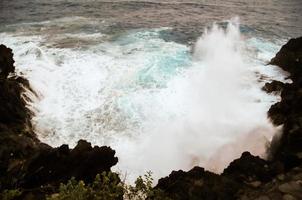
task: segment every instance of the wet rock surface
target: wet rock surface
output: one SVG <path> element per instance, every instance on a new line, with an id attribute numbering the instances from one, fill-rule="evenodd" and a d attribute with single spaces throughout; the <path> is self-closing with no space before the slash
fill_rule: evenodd
<path id="1" fill-rule="evenodd" d="M 285 84 L 275 81 L 266 85 L 264 89 L 268 92 L 281 92 L 281 101 L 273 105 L 268 112 L 269 117 L 275 125 L 283 125 L 281 137 L 275 139 L 269 150 L 271 159 L 267 161 L 252 155 L 248 152 L 244 152 L 241 157 L 235 160 L 219 175 L 206 171 L 200 167 L 196 167 L 187 172 L 181 171 L 174 171 L 167 177 L 160 179 L 155 188 L 161 190 L 168 197 L 174 200 L 195 200 L 199 199 L 212 200 L 221 199 L 226 200 L 230 199 L 253 200 L 289 200 L 302 199 L 302 92 L 302 37 L 291 40 L 281 48 L 276 57 L 271 60 L 271 64 L 277 65 L 289 73 L 293 83 Z M 81 140 L 75 148 L 71 149 L 66 145 L 56 148 L 52 148 L 38 141 L 33 131 L 30 121 L 32 114 L 26 107 L 26 103 L 23 96 L 25 88 L 29 88 L 29 84 L 25 79 L 15 76 L 7 76 L 14 73 L 14 69 L 11 50 L 0 45 L 0 77 L 0 101 L 1 105 L 0 128 L 0 170 L 1 190 L 18 186 L 26 189 L 26 197 L 44 199 L 45 194 L 54 192 L 54 186 L 73 177 L 90 183 L 98 172 L 107 171 L 118 161 L 113 150 L 108 147 L 92 147 L 90 143 Z"/>
<path id="2" fill-rule="evenodd" d="M 10 74 L 8 73 L 12 73 L 16 70 L 15 69 L 14 63 L 12 50 L 8 48 L 4 45 L 1 44 L 0 47 L 0 78 L 5 79 Z"/>
<path id="3" fill-rule="evenodd" d="M 264 160 L 256 156 L 251 155 L 249 152 L 244 152 L 239 159 L 234 160 L 224 171 L 221 175 L 219 175 L 206 171 L 202 168 L 194 168 L 187 172 L 179 171 L 173 172 L 167 177 L 159 180 L 158 184 L 156 187 L 164 191 L 171 199 L 240 199 L 242 195 L 240 191 L 252 190 L 258 190 L 263 187 L 264 184 L 268 183 L 274 179 L 278 173 L 283 171 L 279 165 Z M 197 183 L 203 183 L 201 184 L 195 184 Z M 266 199 L 263 196 L 262 199 Z"/>
<path id="4" fill-rule="evenodd" d="M 278 66 L 284 70 L 290 73 L 290 76 L 293 81 L 301 80 L 302 66 L 302 37 L 298 38 L 290 39 L 280 50 L 276 55 L 275 57 L 271 59 L 270 64 Z"/>
<path id="5" fill-rule="evenodd" d="M 272 60 L 271 63 L 276 65 L 290 73 L 290 76 L 293 82 L 290 84 L 285 84 L 283 89 L 281 93 L 281 101 L 273 105 L 270 109 L 268 113 L 274 124 L 279 125 L 283 125 L 283 133 L 279 142 L 280 143 L 273 153 L 273 158 L 276 160 L 281 160 L 285 165 L 287 169 L 300 165 L 302 161 L 299 155 L 302 151 L 302 103 L 301 105 L 302 99 L 302 37 L 296 39 L 292 39 L 285 45 L 281 49 L 277 54 Z"/>
<path id="6" fill-rule="evenodd" d="M 224 171 L 220 176 L 206 171 L 201 168 L 195 168 L 187 172 L 180 171 L 171 173 L 168 177 L 160 179 L 156 187 L 164 191 L 170 197 L 175 200 L 190 199 L 207 199 L 211 200 L 218 199 L 263 200 L 281 200 L 302 199 L 302 152 L 302 59 L 302 38 L 292 39 L 286 44 L 281 49 L 271 61 L 270 64 L 276 65 L 290 73 L 290 77 L 293 82 L 285 84 L 278 81 L 274 81 L 265 85 L 263 89 L 268 92 L 281 92 L 281 101 L 271 106 L 268 112 L 269 117 L 275 125 L 283 125 L 282 135 L 275 138 L 269 150 L 271 161 L 266 161 L 245 151 L 240 158 L 233 161 Z"/>
<path id="7" fill-rule="evenodd" d="M 301 185 L 302 177 L 302 170 L 301 166 L 292 169 L 288 172 L 283 174 L 280 174 L 273 178 L 273 180 L 264 184 L 256 189 L 252 188 L 248 188 L 240 189 L 238 193 L 238 199 L 243 199 L 241 200 L 248 199 L 246 200 L 257 199 L 263 199 L 265 196 L 265 199 L 272 200 L 295 200 L 302 199 L 302 183 Z"/>
<path id="8" fill-rule="evenodd" d="M 196 167 L 191 170 L 187 172 L 181 171 L 175 171 L 171 173 L 168 177 L 160 179 L 156 187 L 162 190 L 172 199 L 234 199 L 234 195 L 239 188 L 240 188 L 240 184 L 237 182 L 224 176 L 220 176 L 216 174 L 206 171 L 202 168 Z"/>
<path id="9" fill-rule="evenodd" d="M 11 170 L 22 163 L 38 149 L 42 149 L 48 145 L 42 145 L 36 138 L 32 130 L 32 127 L 30 121 L 31 117 L 31 113 L 26 107 L 26 103 L 22 95 L 26 87 L 29 87 L 28 81 L 21 77 L 14 76 L 8 77 L 9 73 L 14 73 L 14 64 L 12 50 L 0 44 L 0 106 L 0 172 L 1 176 L 0 178 L 1 182 L 0 187 L 1 189 L 13 184 L 16 182 L 12 178 Z"/>
<path id="10" fill-rule="evenodd" d="M 268 93 L 273 93 L 273 92 L 277 93 L 282 91 L 284 87 L 285 84 L 282 82 L 274 80 L 275 81 L 269 82 L 271 83 L 266 83 L 263 88 L 263 90 L 267 92 Z"/>
<path id="11" fill-rule="evenodd" d="M 41 195 L 41 191 L 40 186 L 47 185 L 58 185 L 67 181 L 72 177 L 90 182 L 95 178 L 96 174 L 106 171 L 110 171 L 111 167 L 116 164 L 118 160 L 115 156 L 115 151 L 108 147 L 92 147 L 90 143 L 80 140 L 75 148 L 71 149 L 66 145 L 57 148 L 53 148 L 40 142 L 37 138 L 33 130 L 30 120 L 33 114 L 26 106 L 26 101 L 30 100 L 26 95 L 25 91 L 31 92 L 30 86 L 27 80 L 21 77 L 14 75 L 15 70 L 12 50 L 3 45 L 0 45 L 0 140 L 0 191 L 20 187 L 35 191 L 35 196 Z"/>
<path id="12" fill-rule="evenodd" d="M 25 177 L 21 179 L 21 184 L 24 188 L 28 188 L 39 187 L 40 185 L 51 184 L 59 185 L 60 183 L 68 181 L 71 177 L 75 177 L 78 180 L 83 180 L 87 183 L 92 182 L 97 174 L 106 171 L 110 171 L 110 168 L 117 163 L 118 159 L 114 157 L 115 151 L 108 147 L 97 147 L 99 146 L 92 147 L 91 144 L 83 140 L 80 140 L 77 145 L 74 149 L 69 149 L 68 145 L 62 145 L 61 147 L 53 149 L 49 149 L 37 152 L 34 156 L 29 159 L 24 166 L 26 172 Z"/>

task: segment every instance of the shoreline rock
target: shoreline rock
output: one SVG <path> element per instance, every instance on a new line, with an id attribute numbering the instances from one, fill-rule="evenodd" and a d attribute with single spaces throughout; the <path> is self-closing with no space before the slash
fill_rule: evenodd
<path id="1" fill-rule="evenodd" d="M 283 126 L 282 136 L 274 139 L 278 142 L 273 142 L 269 148 L 271 160 L 264 160 L 247 152 L 243 153 L 240 158 L 236 159 L 219 175 L 206 171 L 200 167 L 195 167 L 187 172 L 181 170 L 172 172 L 169 176 L 160 179 L 154 189 L 158 189 L 163 192 L 165 196 L 174 200 L 197 199 L 213 200 L 218 199 L 230 200 L 235 199 L 252 200 L 298 199 L 302 197 L 302 139 L 302 38 L 292 39 L 284 45 L 270 63 L 276 65 L 289 72 L 293 83 L 285 84 L 275 81 L 266 85 L 264 89 L 268 92 L 281 92 L 281 101 L 271 106 L 267 114 L 274 124 Z M 87 183 L 92 182 L 96 174 L 108 170 L 118 162 L 114 151 L 109 147 L 92 147 L 90 143 L 80 140 L 75 148 L 71 149 L 66 145 L 54 148 L 40 142 L 34 134 L 30 120 L 32 114 L 26 107 L 26 102 L 22 99 L 23 87 L 30 88 L 28 81 L 20 77 L 15 76 L 9 77 L 9 74 L 13 74 L 15 68 L 11 50 L 0 44 L 0 101 L 1 105 L 0 128 L 0 191 L 18 187 L 26 189 L 21 199 L 27 195 L 33 198 L 45 199 L 45 195 L 55 193 L 60 183 L 66 183 L 72 176 L 79 180 L 83 180 Z M 148 199 L 158 199 L 149 195 Z"/>
<path id="2" fill-rule="evenodd" d="M 63 145 L 57 148 L 53 148 L 48 145 L 43 143 L 38 140 L 33 130 L 32 125 L 30 120 L 33 114 L 26 106 L 26 103 L 22 96 L 26 88 L 30 90 L 29 82 L 24 78 L 14 75 L 15 69 L 12 50 L 3 45 L 0 45 L 0 139 L 0 191 L 7 189 L 12 189 L 19 187 L 42 192 L 39 188 L 44 185 L 52 185 L 57 188 L 60 183 L 64 183 L 73 177 L 78 180 L 84 180 L 87 182 L 92 182 L 97 174 L 100 174 L 105 171 L 107 172 L 118 162 L 118 158 L 114 156 L 116 152 L 109 147 L 92 147 L 91 144 L 83 140 L 79 141 L 77 146 L 73 149 L 69 149 L 68 145 Z"/>
<path id="3" fill-rule="evenodd" d="M 302 161 L 298 154 L 302 152 L 302 103 L 301 105 L 302 99 L 302 37 L 298 38 L 292 39 L 287 43 L 281 49 L 271 61 L 271 64 L 274 64 L 287 71 L 290 73 L 290 78 L 294 81 L 290 84 L 285 84 L 283 89 L 281 93 L 281 101 L 271 106 L 268 112 L 268 114 L 272 121 L 275 125 L 283 125 L 283 133 L 279 141 L 279 145 L 274 150 L 271 157 L 275 160 L 279 160 L 284 163 L 286 169 L 290 169 L 296 166 L 301 165 Z"/>
<path id="4" fill-rule="evenodd" d="M 248 152 L 244 152 L 240 158 L 233 161 L 224 171 L 220 176 L 206 171 L 202 168 L 194 168 L 187 172 L 179 171 L 173 172 L 167 177 L 160 179 L 156 188 L 161 189 L 169 197 L 175 200 L 190 199 L 225 199 L 259 200 L 298 199 L 302 198 L 302 174 L 294 170 L 302 171 L 302 37 L 299 38 L 292 39 L 286 44 L 281 49 L 271 61 L 270 64 L 275 65 L 290 73 L 290 78 L 294 81 L 290 84 L 286 84 L 276 81 L 266 84 L 263 89 L 268 92 L 281 92 L 281 101 L 271 106 L 268 112 L 269 117 L 276 126 L 283 125 L 283 130 L 281 136 L 276 136 L 269 150 L 271 160 L 267 161 L 252 155 Z M 285 177 L 281 181 L 280 177 Z M 204 183 L 201 185 L 196 183 Z"/>

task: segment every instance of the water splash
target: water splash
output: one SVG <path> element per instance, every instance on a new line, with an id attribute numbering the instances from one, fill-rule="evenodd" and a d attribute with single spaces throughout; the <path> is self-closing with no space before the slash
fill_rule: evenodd
<path id="1" fill-rule="evenodd" d="M 191 67 L 169 81 L 167 88 L 159 90 L 154 94 L 140 96 L 136 93 L 132 101 L 138 107 L 142 109 L 142 113 L 146 116 L 142 123 L 142 131 L 136 141 L 126 141 L 131 144 L 119 146 L 118 150 L 121 154 L 121 167 L 125 162 L 132 171 L 151 170 L 157 175 L 165 175 L 174 169 L 188 169 L 195 165 L 199 165 L 216 172 L 221 172 L 227 164 L 246 150 L 250 151 L 255 154 L 264 156 L 266 145 L 270 140 L 276 130 L 267 119 L 266 112 L 275 98 L 266 94 L 260 89 L 262 85 L 255 74 L 256 67 L 248 60 L 244 40 L 239 33 L 239 24 L 236 20 L 230 22 L 225 30 L 214 24 L 212 28 L 205 31 L 205 33 L 196 43 Z M 152 102 L 145 103 L 145 99 L 152 99 Z"/>
<path id="2" fill-rule="evenodd" d="M 276 98 L 261 91 L 263 83 L 259 80 L 261 75 L 265 75 L 267 81 L 273 76 L 280 76 L 279 72 L 273 71 L 265 65 L 265 53 L 272 53 L 272 48 L 265 48 L 254 40 L 246 40 L 240 33 L 238 20 L 231 20 L 225 29 L 215 25 L 204 33 L 196 43 L 193 54 L 188 46 L 162 40 L 160 36 L 161 29 L 132 31 L 112 38 L 103 34 L 85 33 L 88 39 L 92 38 L 94 42 L 85 48 L 76 48 L 72 45 L 64 46 L 64 33 L 56 40 L 48 44 L 49 35 L 45 33 L 32 37 L 21 35 L 1 34 L 2 41 L 12 47 L 15 52 L 19 72 L 25 74 L 34 88 L 40 95 L 40 99 L 32 105 L 37 115 L 32 119 L 41 140 L 56 147 L 64 143 L 74 146 L 78 139 L 86 139 L 96 145 L 109 145 L 117 151 L 119 162 L 115 170 L 119 170 L 123 173 L 127 172 L 129 181 L 151 169 L 157 178 L 167 175 L 174 169 L 188 169 L 195 165 L 200 165 L 218 173 L 232 160 L 246 150 L 258 155 L 264 156 L 266 143 L 270 141 L 276 130 L 267 119 L 266 112 Z M 78 35 L 73 34 L 74 43 Z M 84 38 L 81 33 L 78 38 Z"/>

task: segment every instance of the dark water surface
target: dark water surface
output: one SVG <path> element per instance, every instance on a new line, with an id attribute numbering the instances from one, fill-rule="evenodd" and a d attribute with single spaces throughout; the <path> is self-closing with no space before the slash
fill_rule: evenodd
<path id="1" fill-rule="evenodd" d="M 302 0 L 291 0 L 287 1 L 279 0 L 265 0 L 267 1 L 255 0 L 226 1 L 220 0 L 187 0 L 161 1 L 157 0 L 153 1 L 128 1 L 118 0 L 114 1 L 90 0 L 0 0 L 0 31 L 7 31 L 10 27 L 5 26 L 8 25 L 22 23 L 46 21 L 64 17 L 87 17 L 96 21 L 101 21 L 106 24 L 106 27 L 96 25 L 99 23 L 83 25 L 80 27 L 87 31 L 102 32 L 110 33 L 124 30 L 140 28 L 147 28 L 170 27 L 174 28 L 173 33 L 168 33 L 167 38 L 174 40 L 183 41 L 195 40 L 201 33 L 205 27 L 216 21 L 222 21 L 238 15 L 241 21 L 243 31 L 250 32 L 254 35 L 261 35 L 261 37 L 270 38 L 285 39 L 302 35 Z"/>

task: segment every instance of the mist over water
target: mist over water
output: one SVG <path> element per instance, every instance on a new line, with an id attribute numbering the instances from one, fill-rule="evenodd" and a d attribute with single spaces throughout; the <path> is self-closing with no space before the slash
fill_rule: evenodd
<path id="1" fill-rule="evenodd" d="M 296 36 L 301 32 L 300 3 L 295 0 L 289 2 L 269 1 L 263 6 L 254 1 L 243 2 L 183 1 L 164 2 L 154 1 L 66 1 L 10 1 L 2 0 L 0 4 L 0 42 L 12 48 L 15 55 L 17 73 L 26 77 L 37 94 L 30 94 L 33 100 L 27 104 L 36 114 L 31 121 L 40 140 L 52 146 L 67 144 L 73 147 L 79 139 L 86 139 L 94 145 L 107 145 L 116 150 L 119 161 L 114 170 L 119 171 L 130 182 L 147 171 L 152 171 L 156 179 L 167 175 L 173 170 L 183 169 L 187 170 L 197 165 L 212 171 L 219 173 L 234 159 L 239 157 L 244 150 L 265 158 L 266 147 L 278 129 L 271 124 L 267 118 L 267 111 L 272 104 L 278 100 L 279 95 L 269 95 L 261 90 L 262 86 L 271 79 L 284 81 L 285 73 L 274 67 L 266 65 L 288 38 Z M 33 2 L 32 7 L 25 6 L 25 2 Z M 232 18 L 234 14 L 240 15 L 241 25 L 238 18 Z M 292 15 L 283 16 L 284 10 Z"/>
<path id="2" fill-rule="evenodd" d="M 257 155 L 265 156 L 265 149 L 277 129 L 272 126 L 267 118 L 266 112 L 271 104 L 276 98 L 268 95 L 260 90 L 262 84 L 258 82 L 253 64 L 249 62 L 246 56 L 245 42 L 241 37 L 237 20 L 229 23 L 225 30 L 215 25 L 204 34 L 196 43 L 190 68 L 184 70 L 167 83 L 167 87 L 153 93 L 151 97 L 146 97 L 152 101 L 145 104 L 144 97 L 140 97 L 135 103 L 146 117 L 142 122 L 142 131 L 135 141 L 131 140 L 123 140 L 123 145 L 116 148 L 122 153 L 120 166 L 128 168 L 130 172 L 135 172 L 149 169 L 154 172 L 156 176 L 163 176 L 174 169 L 189 169 L 196 165 L 203 166 L 212 171 L 219 173 L 234 159 L 240 156 L 243 151 L 247 150 Z"/>
<path id="3" fill-rule="evenodd" d="M 66 143 L 73 147 L 79 139 L 85 139 L 96 145 L 107 145 L 116 150 L 119 161 L 115 169 L 132 181 L 139 175 L 151 170 L 156 178 L 168 175 L 172 170 L 179 169 L 187 170 L 197 165 L 218 173 L 222 171 L 232 160 L 240 156 L 242 152 L 247 150 L 264 158 L 266 147 L 277 130 L 269 121 L 266 113 L 271 104 L 277 100 L 278 96 L 268 95 L 260 89 L 264 83 L 272 78 L 283 80 L 281 72 L 271 66 L 264 65 L 278 49 L 278 45 L 255 38 L 247 38 L 240 33 L 239 19 L 235 18 L 226 22 L 226 28 L 216 24 L 204 30 L 204 34 L 191 46 L 163 40 L 161 34 L 170 28 L 129 31 L 113 37 L 103 34 L 61 34 L 51 38 L 47 34 L 38 36 L 18 35 L 3 33 L 1 35 L 7 45 L 14 49 L 19 73 L 26 75 L 38 96 L 28 103 L 35 114 L 32 120 L 39 138 L 54 147 Z M 85 44 L 83 48 L 72 47 L 76 40 Z M 63 18 L 59 22 L 70 23 L 75 19 Z M 103 41 L 90 46 L 90 41 Z M 85 21 L 85 17 L 76 19 Z"/>

